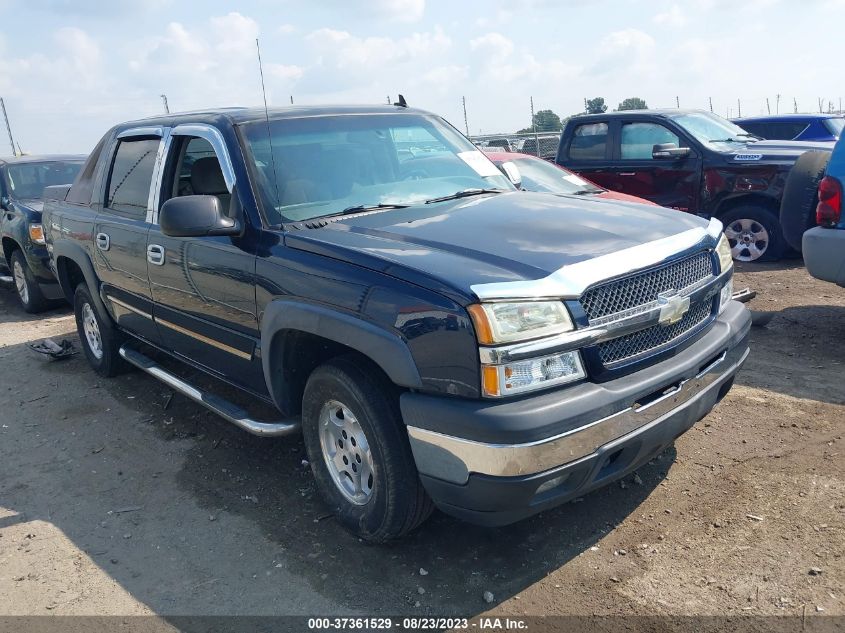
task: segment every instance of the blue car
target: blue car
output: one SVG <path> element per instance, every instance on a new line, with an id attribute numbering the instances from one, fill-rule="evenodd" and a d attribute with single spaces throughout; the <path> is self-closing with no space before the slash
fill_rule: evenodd
<path id="1" fill-rule="evenodd" d="M 767 140 L 826 141 L 837 141 L 840 136 L 845 125 L 845 116 L 833 114 L 785 114 L 735 119 L 731 120 L 750 133 Z"/>
<path id="2" fill-rule="evenodd" d="M 843 187 L 845 187 L 845 144 L 840 140 L 836 145 L 828 163 L 826 171 L 818 186 L 818 203 L 816 207 L 816 227 L 810 229 L 803 234 L 802 249 L 807 270 L 813 277 L 845 287 L 845 218 L 842 213 L 843 197 Z"/>

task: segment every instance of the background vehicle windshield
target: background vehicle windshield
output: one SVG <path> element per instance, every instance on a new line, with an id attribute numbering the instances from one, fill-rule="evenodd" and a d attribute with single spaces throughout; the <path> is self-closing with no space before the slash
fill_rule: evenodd
<path id="1" fill-rule="evenodd" d="M 36 199 L 42 197 L 45 186 L 72 184 L 82 164 L 81 162 L 52 161 L 50 162 L 43 162 L 16 164 L 7 165 L 7 184 L 11 198 L 22 199 Z"/>
<path id="2" fill-rule="evenodd" d="M 545 192 L 560 194 L 600 193 L 604 190 L 576 175 L 544 160 L 532 157 L 521 157 L 512 161 L 519 171 L 523 188 L 529 191 Z"/>
<path id="3" fill-rule="evenodd" d="M 704 112 L 696 112 L 673 116 L 672 119 L 698 140 L 703 143 L 746 143 L 753 140 L 746 131 L 734 124 L 718 116 Z"/>
<path id="4" fill-rule="evenodd" d="M 838 138 L 842 135 L 842 132 L 845 127 L 845 118 L 830 118 L 824 120 L 824 125 L 832 135 Z"/>
<path id="5" fill-rule="evenodd" d="M 376 114 L 282 119 L 266 122 L 244 125 L 244 135 L 254 166 L 254 175 L 265 207 L 266 221 L 272 225 L 285 221 L 300 221 L 337 213 L 357 205 L 372 206 L 380 204 L 410 205 L 472 188 L 513 190 L 513 186 L 488 158 L 453 128 L 437 117 L 412 114 Z"/>

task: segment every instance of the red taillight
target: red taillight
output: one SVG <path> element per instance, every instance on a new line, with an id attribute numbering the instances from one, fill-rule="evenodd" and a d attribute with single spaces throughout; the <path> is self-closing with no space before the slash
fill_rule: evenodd
<path id="1" fill-rule="evenodd" d="M 840 222 L 842 207 L 842 188 L 840 182 L 835 178 L 826 175 L 819 184 L 818 193 L 819 202 L 816 211 L 816 221 L 819 226 L 831 227 L 836 225 Z"/>

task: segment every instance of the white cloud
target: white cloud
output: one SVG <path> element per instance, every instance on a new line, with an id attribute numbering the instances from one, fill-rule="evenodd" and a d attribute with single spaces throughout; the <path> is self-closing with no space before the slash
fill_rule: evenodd
<path id="1" fill-rule="evenodd" d="M 510 39 L 498 32 L 490 32 L 486 34 L 470 40 L 470 48 L 474 51 L 479 51 L 496 60 L 504 60 L 510 57 L 514 51 L 514 44 Z"/>
<path id="2" fill-rule="evenodd" d="M 686 16 L 679 6 L 675 4 L 671 6 L 668 10 L 657 14 L 653 17 L 653 21 L 657 24 L 673 27 L 681 27 L 685 25 L 688 20 Z"/>
<path id="3" fill-rule="evenodd" d="M 374 3 L 379 12 L 394 20 L 405 22 L 415 22 L 419 20 L 423 17 L 425 10 L 425 0 L 375 0 Z"/>
<path id="4" fill-rule="evenodd" d="M 414 33 L 406 37 L 397 39 L 389 37 L 369 37 L 363 38 L 355 36 L 346 31 L 324 28 L 312 32 L 306 37 L 324 62 L 328 62 L 340 69 L 358 69 L 371 73 L 388 64 L 399 64 L 421 59 L 426 56 L 436 53 L 442 53 L 451 46 L 451 41 L 440 28 L 436 27 L 432 32 Z"/>

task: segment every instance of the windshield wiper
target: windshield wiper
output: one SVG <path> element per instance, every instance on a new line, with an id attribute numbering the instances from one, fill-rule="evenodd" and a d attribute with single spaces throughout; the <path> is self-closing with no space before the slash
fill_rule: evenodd
<path id="1" fill-rule="evenodd" d="M 369 211 L 387 209 L 401 209 L 406 208 L 410 205 L 401 204 L 383 203 L 372 205 L 366 205 L 364 204 L 347 207 L 340 211 L 318 216 L 312 219 L 340 216 Z"/>
<path id="2" fill-rule="evenodd" d="M 467 189 L 461 190 L 449 195 L 426 200 L 425 204 L 437 203 L 439 202 L 463 198 L 483 194 L 495 194 L 502 193 L 506 190 L 499 189 L 469 188 L 471 189 Z"/>
<path id="3" fill-rule="evenodd" d="M 746 142 L 736 138 L 728 138 L 726 139 L 710 139 L 709 142 L 712 143 L 741 143 Z"/>
<path id="4" fill-rule="evenodd" d="M 599 189 L 580 189 L 569 193 L 568 195 L 580 195 L 578 196 L 587 195 L 594 195 L 602 193 L 607 190 Z"/>
<path id="5" fill-rule="evenodd" d="M 753 138 L 752 139 L 760 141 L 761 140 L 765 140 L 764 138 L 754 134 L 748 133 L 740 133 L 736 135 L 738 136 L 747 137 Z"/>

